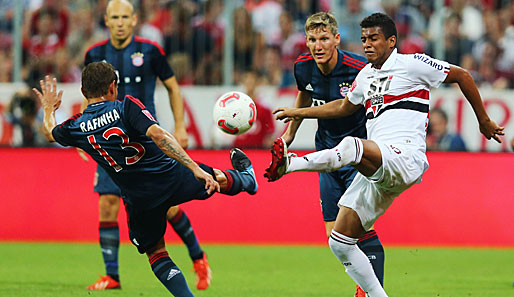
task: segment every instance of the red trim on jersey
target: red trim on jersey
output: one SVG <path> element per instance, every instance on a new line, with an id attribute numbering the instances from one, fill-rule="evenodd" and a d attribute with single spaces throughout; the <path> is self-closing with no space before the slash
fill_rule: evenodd
<path id="1" fill-rule="evenodd" d="M 306 61 L 314 59 L 311 53 L 305 53 L 307 54 L 302 54 L 298 57 L 294 63 L 295 64 L 299 62 Z"/>
<path id="2" fill-rule="evenodd" d="M 343 54 L 343 61 L 346 60 L 349 62 L 352 62 L 357 65 L 362 65 L 363 67 L 366 66 L 367 63 L 351 57 Z"/>
<path id="3" fill-rule="evenodd" d="M 72 116 L 60 124 L 59 127 L 62 127 L 66 122 L 71 121 L 69 120 L 76 121 L 82 114 L 83 113 L 79 113 L 72 115 Z"/>
<path id="4" fill-rule="evenodd" d="M 418 90 L 417 90 L 402 94 L 398 95 L 384 95 L 384 100 L 383 104 L 391 103 L 392 102 L 411 97 L 414 97 L 428 100 L 429 98 L 429 91 L 424 89 L 420 89 Z M 370 107 L 372 105 L 371 104 L 370 100 L 367 100 L 365 106 L 366 109 Z"/>
<path id="5" fill-rule="evenodd" d="M 125 97 L 136 104 L 137 105 L 142 109 L 146 109 L 145 105 L 138 99 L 130 95 L 126 95 Z"/>
<path id="6" fill-rule="evenodd" d="M 109 39 L 105 39 L 105 40 L 98 42 L 89 47 L 86 51 L 86 55 L 85 53 L 86 56 L 88 52 L 92 49 L 96 47 L 104 45 L 108 43 Z"/>
<path id="7" fill-rule="evenodd" d="M 140 42 L 152 44 L 152 45 L 156 46 L 162 55 L 165 56 L 165 53 L 162 47 L 156 42 L 139 36 L 135 36 L 134 39 L 136 42 Z"/>
<path id="8" fill-rule="evenodd" d="M 351 64 L 348 62 L 344 60 L 340 63 L 347 65 L 356 69 L 361 70 L 363 67 L 359 65 Z"/>
<path id="9" fill-rule="evenodd" d="M 118 223 L 115 221 L 113 222 L 99 222 L 99 228 L 111 228 L 118 227 Z"/>
<path id="10" fill-rule="evenodd" d="M 149 258 L 149 261 L 152 266 L 157 260 L 158 260 L 165 257 L 169 257 L 169 255 L 167 251 L 163 251 L 163 252 L 158 253 Z"/>

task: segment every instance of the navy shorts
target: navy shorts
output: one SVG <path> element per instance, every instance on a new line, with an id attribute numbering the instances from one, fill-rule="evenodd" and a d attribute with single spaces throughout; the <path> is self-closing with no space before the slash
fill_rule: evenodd
<path id="1" fill-rule="evenodd" d="M 213 195 L 207 193 L 205 189 L 205 185 L 197 180 L 191 171 L 181 164 L 177 164 L 178 170 L 182 170 L 182 186 L 175 192 L 171 194 L 169 198 L 158 206 L 150 209 L 145 210 L 126 204 L 125 205 L 129 230 L 129 236 L 131 241 L 137 248 L 139 253 L 143 254 L 149 249 L 155 246 L 164 235 L 167 227 L 167 220 L 166 215 L 169 208 L 178 204 L 193 200 L 204 200 Z M 203 170 L 215 177 L 214 169 L 204 164 L 199 164 Z"/>
<path id="2" fill-rule="evenodd" d="M 101 166 L 97 166 L 97 170 L 95 174 L 94 187 L 94 192 L 100 194 L 98 195 L 103 195 L 110 194 L 115 195 L 119 197 L 121 197 L 121 191 L 119 188 L 110 177 L 107 173 Z"/>
<path id="3" fill-rule="evenodd" d="M 324 221 L 335 221 L 339 210 L 338 202 L 344 193 L 348 188 L 356 175 L 357 170 L 350 166 L 348 166 L 333 172 L 319 173 L 320 196 L 322 211 Z"/>

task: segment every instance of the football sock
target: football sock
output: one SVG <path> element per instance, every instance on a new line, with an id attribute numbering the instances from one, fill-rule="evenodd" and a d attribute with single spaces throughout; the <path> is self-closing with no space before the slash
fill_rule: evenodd
<path id="1" fill-rule="evenodd" d="M 369 260 L 364 253 L 360 250 L 356 244 L 358 240 L 357 238 L 351 238 L 332 230 L 329 240 L 329 246 L 334 254 L 344 266 L 347 274 L 366 292 L 371 296 L 376 297 L 388 297 L 381 285 L 374 273 Z"/>
<path id="2" fill-rule="evenodd" d="M 171 259 L 166 251 L 158 253 L 149 258 L 150 263 L 153 271 L 156 276 L 172 295 L 178 297 L 192 297 L 194 296 L 189 288 L 183 275 L 181 271 Z"/>
<path id="3" fill-rule="evenodd" d="M 384 275 L 384 269 L 385 255 L 383 247 L 375 231 L 376 230 L 370 230 L 363 235 L 357 242 L 358 247 L 364 252 L 370 261 L 372 265 L 374 272 L 383 287 Z"/>
<path id="4" fill-rule="evenodd" d="M 180 207 L 178 212 L 172 219 L 168 221 L 178 235 L 184 243 L 188 249 L 189 254 L 192 260 L 202 259 L 203 255 L 203 252 L 200 246 L 193 229 L 191 223 L 186 214 Z"/>
<path id="5" fill-rule="evenodd" d="M 119 228 L 117 222 L 100 222 L 99 226 L 100 244 L 101 249 L 104 262 L 106 270 L 106 274 L 110 276 L 114 279 L 119 282 L 118 263 L 118 253 L 120 241 L 119 236 Z"/>
<path id="6" fill-rule="evenodd" d="M 351 165 L 355 165 L 361 162 L 363 151 L 363 145 L 361 139 L 354 137 L 346 136 L 336 147 L 315 152 L 299 157 L 294 157 L 290 158 L 290 162 L 287 168 L 286 173 L 297 171 L 331 172 L 350 164 Z"/>
<path id="7" fill-rule="evenodd" d="M 252 191 L 255 187 L 255 182 L 254 177 L 249 174 L 235 170 L 229 170 L 223 171 L 227 178 L 227 185 L 226 189 L 221 191 L 223 194 L 230 195 L 235 195 L 241 192 L 246 191 Z"/>

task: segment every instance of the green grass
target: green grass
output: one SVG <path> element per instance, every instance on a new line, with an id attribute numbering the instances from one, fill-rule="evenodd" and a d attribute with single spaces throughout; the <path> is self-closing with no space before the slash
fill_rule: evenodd
<path id="1" fill-rule="evenodd" d="M 329 297 L 353 296 L 355 286 L 327 247 L 317 246 L 267 246 L 205 245 L 213 271 L 213 282 L 207 291 L 192 290 L 195 296 L 216 297 Z M 104 272 L 99 249 L 96 244 L 11 243 L 0 243 L 0 296 L 54 297 L 69 296 L 170 296 L 153 275 L 145 256 L 139 255 L 133 246 L 122 245 L 120 251 L 120 267 L 123 289 L 114 291 L 92 292 L 85 290 L 85 286 L 96 280 L 98 274 Z M 432 296 L 449 297 L 467 296 L 478 297 L 503 297 L 514 296 L 514 249 L 414 248 L 386 247 L 386 289 L 390 297 Z M 171 256 L 183 271 L 190 286 L 194 288 L 194 274 L 190 270 L 192 265 L 183 246 L 171 245 L 167 247 Z"/>

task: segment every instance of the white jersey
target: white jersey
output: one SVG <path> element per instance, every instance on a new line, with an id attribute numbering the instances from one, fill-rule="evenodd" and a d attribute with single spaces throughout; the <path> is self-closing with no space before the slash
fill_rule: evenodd
<path id="1" fill-rule="evenodd" d="M 435 59 L 423 54 L 398 54 L 396 48 L 379 70 L 367 64 L 358 74 L 348 94 L 349 101 L 356 105 L 360 104 L 365 105 L 367 121 L 366 125 L 368 139 L 390 144 L 414 145 L 416 150 L 426 151 L 426 130 L 428 123 L 430 88 L 436 88 L 445 80 L 450 69 L 449 63 Z"/>

